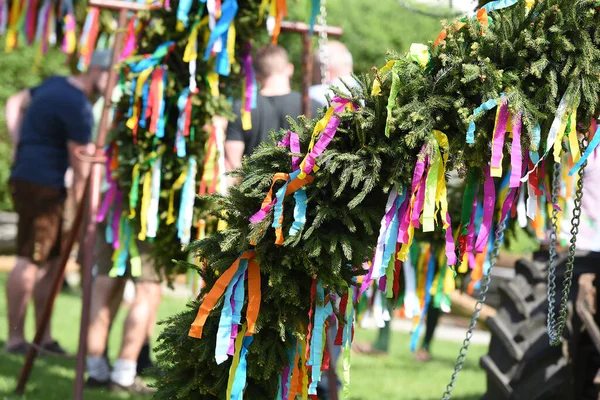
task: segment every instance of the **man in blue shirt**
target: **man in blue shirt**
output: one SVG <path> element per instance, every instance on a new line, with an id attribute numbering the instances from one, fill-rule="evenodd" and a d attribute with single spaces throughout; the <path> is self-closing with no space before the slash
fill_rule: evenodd
<path id="1" fill-rule="evenodd" d="M 12 353 L 24 353 L 29 348 L 24 336 L 24 323 L 27 306 L 33 294 L 36 318 L 40 318 L 50 290 L 61 248 L 62 221 L 66 194 L 64 179 L 67 168 L 71 166 L 73 170 L 73 191 L 77 202 L 81 201 L 90 166 L 75 155 L 84 151 L 91 152 L 90 143 L 93 121 L 91 100 L 99 96 L 106 87 L 111 56 L 110 51 L 94 52 L 88 72 L 77 76 L 50 78 L 37 87 L 22 91 L 9 98 L 6 107 L 7 126 L 14 143 L 14 161 L 11 173 L 10 186 L 16 210 L 19 216 L 17 243 L 17 262 L 8 279 L 6 287 L 8 310 L 8 339 L 5 350 Z M 49 324 L 40 344 L 46 352 L 64 353 L 62 347 L 51 337 Z"/>

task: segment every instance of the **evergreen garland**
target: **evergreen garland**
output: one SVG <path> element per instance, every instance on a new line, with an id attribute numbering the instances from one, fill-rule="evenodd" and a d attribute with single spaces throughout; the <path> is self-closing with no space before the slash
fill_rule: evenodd
<path id="1" fill-rule="evenodd" d="M 294 173 L 288 149 L 275 144 L 286 132 L 275 133 L 273 142 L 261 145 L 236 173 L 243 181 L 226 196 L 214 197 L 216 215 L 224 215 L 229 228 L 190 246 L 204 263 L 198 270 L 207 284 L 198 299 L 190 303 L 188 310 L 167 320 L 159 343 L 159 366 L 167 375 L 156 383 L 159 399 L 186 398 L 203 399 L 226 398 L 229 383 L 243 370 L 227 361 L 219 365 L 215 361 L 216 338 L 224 301 L 218 299 L 207 318 L 202 339 L 189 338 L 190 327 L 200 308 L 240 255 L 252 250 L 260 267 L 262 297 L 254 335 L 241 345 L 248 353 L 244 397 L 251 399 L 280 399 L 284 372 L 306 367 L 304 353 L 300 364 L 288 355 L 319 326 L 313 312 L 332 296 L 342 297 L 353 290 L 355 277 L 364 274 L 363 264 L 373 256 L 382 215 L 391 189 L 411 188 L 416 163 L 435 158 L 435 129 L 448 135 L 449 147 L 440 151 L 449 158 L 445 171 L 456 170 L 472 184 L 483 188 L 495 138 L 495 111 L 483 112 L 473 117 L 473 111 L 488 100 L 507 105 L 512 116 L 522 114 L 521 158 L 534 151 L 551 164 L 554 140 L 546 147 L 547 137 L 559 120 L 558 148 L 568 149 L 565 125 L 575 111 L 579 132 L 584 135 L 590 120 L 598 114 L 598 94 L 600 87 L 600 59 L 597 2 L 590 0 L 546 0 L 537 2 L 523 1 L 489 15 L 481 11 L 476 17 L 445 26 L 446 35 L 428 49 L 416 46 L 408 58 L 394 57 L 386 70 L 360 78 L 361 89 L 351 91 L 350 100 L 356 109 L 341 111 L 337 135 L 318 158 L 313 182 L 305 186 L 307 197 L 306 222 L 295 237 L 286 234 L 294 222 L 292 195 L 285 197 L 282 224 L 286 233 L 283 245 L 276 245 L 272 211 L 261 223 L 248 223 L 269 192 L 275 173 Z M 302 157 L 306 154 L 317 121 L 301 119 L 292 128 L 299 136 Z M 504 151 L 504 171 L 509 171 L 511 149 L 508 136 L 499 148 Z M 465 195 L 467 218 L 462 222 L 459 237 L 468 226 L 472 199 Z M 314 302 L 310 298 L 317 279 L 326 292 Z M 466 144 L 466 134 L 472 121 L 476 124 L 473 144 Z M 544 178 L 542 164 L 530 177 Z M 353 322 L 342 315 L 337 315 L 341 325 Z M 280 181 L 274 184 L 273 194 L 286 182 Z M 506 196 L 506 207 L 513 207 L 512 197 Z M 242 315 L 249 317 L 246 299 Z M 305 390 L 306 382 L 291 389 Z M 459 239 L 460 256 L 466 251 Z M 181 260 L 181 267 L 196 267 Z M 541 137 L 536 141 L 538 124 Z"/>

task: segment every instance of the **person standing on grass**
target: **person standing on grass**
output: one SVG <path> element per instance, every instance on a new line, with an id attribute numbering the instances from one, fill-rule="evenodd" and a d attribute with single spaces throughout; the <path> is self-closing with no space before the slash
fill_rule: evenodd
<path id="1" fill-rule="evenodd" d="M 111 58 L 110 52 L 100 51 L 93 54 L 89 70 L 82 75 L 65 77 L 51 77 L 35 88 L 23 90 L 9 98 L 6 105 L 6 117 L 8 130 L 13 140 L 14 158 L 9 185 L 19 219 L 18 226 L 16 264 L 9 276 L 6 286 L 8 313 L 8 340 L 4 349 L 10 353 L 26 353 L 29 345 L 24 336 L 24 326 L 27 307 L 33 295 L 36 318 L 38 322 L 50 293 L 61 249 L 63 209 L 66 196 L 65 183 L 65 174 L 70 164 L 73 170 L 73 189 L 76 202 L 82 201 L 90 165 L 76 156 L 80 149 L 92 154 L 93 146 L 89 143 L 93 127 L 92 104 L 91 100 L 96 98 L 105 90 Z M 49 323 L 41 342 L 42 350 L 52 353 L 65 354 L 64 349 L 52 338 Z"/>
<path id="2" fill-rule="evenodd" d="M 133 277 L 131 273 L 131 265 L 128 260 L 124 276 L 111 277 L 113 247 L 106 241 L 106 223 L 99 223 L 97 228 L 98 232 L 94 253 L 94 280 L 90 313 L 90 323 L 88 333 L 87 361 L 88 375 L 87 387 L 107 387 L 114 392 L 127 392 L 133 394 L 150 394 L 155 392 L 138 377 L 142 368 L 150 366 L 149 349 L 149 339 L 152 334 L 161 297 L 161 280 L 149 256 L 150 243 L 137 241 L 142 267 L 141 277 Z M 107 356 L 107 345 L 110 328 L 121 303 L 125 286 L 128 279 L 133 279 L 135 286 L 135 297 L 130 307 L 125 322 L 120 353 L 111 371 Z M 94 107 L 94 113 L 97 120 L 104 106 L 104 100 L 100 98 Z M 112 103 L 118 103 L 122 94 L 118 86 L 113 93 Z M 144 348 L 147 350 L 140 361 L 140 354 Z"/>

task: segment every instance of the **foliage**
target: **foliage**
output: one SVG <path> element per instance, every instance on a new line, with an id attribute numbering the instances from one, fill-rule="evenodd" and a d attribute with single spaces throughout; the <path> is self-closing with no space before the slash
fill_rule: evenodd
<path id="1" fill-rule="evenodd" d="M 435 146 L 434 130 L 445 132 L 450 146 L 441 151 L 449 156 L 448 169 L 476 177 L 472 184 L 483 182 L 485 169 L 491 157 L 491 145 L 495 123 L 494 112 L 482 113 L 476 119 L 475 143 L 465 144 L 465 135 L 474 109 L 489 99 L 501 100 L 504 91 L 511 113 L 522 112 L 524 132 L 521 138 L 523 153 L 539 150 L 533 139 L 534 126 L 541 125 L 541 143 L 545 144 L 560 98 L 566 98 L 566 115 L 571 115 L 578 103 L 577 120 L 584 125 L 599 112 L 597 94 L 600 89 L 600 33 L 595 0 L 547 0 L 537 3 L 529 13 L 524 2 L 492 14 L 493 22 L 487 27 L 477 19 L 467 20 L 461 29 L 452 24 L 447 26 L 448 37 L 436 47 L 430 46 L 430 59 L 424 68 L 412 58 L 395 58 L 391 70 L 361 79 L 362 89 L 353 91 L 351 101 L 359 106 L 357 110 L 341 112 L 337 135 L 317 161 L 320 170 L 313 172 L 314 182 L 306 187 L 308 198 L 305 224 L 298 235 L 287 237 L 283 246 L 275 245 L 271 212 L 262 223 L 249 224 L 248 219 L 259 209 L 275 173 L 291 173 L 290 154 L 285 148 L 266 143 L 248 158 L 238 173 L 243 179 L 240 186 L 231 190 L 229 196 L 216 198 L 216 212 L 225 212 L 228 229 L 190 246 L 206 264 L 199 271 L 206 283 L 202 296 L 186 311 L 170 319 L 161 337 L 160 362 L 167 375 L 158 384 L 158 398 L 224 398 L 231 360 L 219 365 L 215 364 L 215 340 L 222 303 L 217 303 L 204 326 L 204 337 L 200 340 L 188 338 L 187 334 L 202 299 L 241 253 L 251 250 L 256 252 L 262 278 L 262 300 L 254 340 L 248 350 L 246 398 L 275 398 L 280 374 L 288 364 L 286 352 L 292 340 L 304 341 L 308 335 L 311 281 L 317 276 L 328 293 L 344 294 L 356 275 L 363 274 L 362 264 L 373 256 L 376 235 L 389 191 L 393 186 L 410 187 L 417 161 L 436 157 L 432 150 Z M 316 121 L 301 120 L 293 129 L 299 135 L 302 152 L 306 152 Z M 294 220 L 292 212 L 284 212 L 283 231 L 288 231 Z M 375 79 L 381 87 L 381 95 L 370 93 Z M 286 211 L 293 208 L 293 200 L 286 196 L 284 203 Z M 505 171 L 509 160 L 505 156 Z"/>

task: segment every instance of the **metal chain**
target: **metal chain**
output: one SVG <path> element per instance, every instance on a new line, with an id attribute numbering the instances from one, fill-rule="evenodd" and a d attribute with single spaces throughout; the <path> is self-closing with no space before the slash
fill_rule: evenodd
<path id="1" fill-rule="evenodd" d="M 320 10 L 317 21 L 322 28 L 319 33 L 319 56 L 320 64 L 321 84 L 328 84 L 328 67 L 329 63 L 328 54 L 328 45 L 327 22 L 327 17 L 326 0 L 320 0 Z"/>
<path id="2" fill-rule="evenodd" d="M 574 266 L 577 236 L 579 232 L 583 194 L 583 182 L 584 172 L 588 162 L 586 160 L 578 171 L 578 178 L 575 195 L 573 215 L 571 221 L 571 236 L 567 262 L 565 266 L 564 278 L 558 318 L 556 316 L 554 308 L 556 295 L 556 265 L 555 261 L 557 256 L 557 235 L 558 213 L 555 209 L 552 214 L 552 226 L 550 248 L 550 262 L 548 274 L 548 287 L 547 291 L 548 303 L 548 318 L 547 318 L 549 341 L 552 346 L 556 346 L 560 345 L 567 318 L 567 309 L 572 282 Z M 559 187 L 560 173 L 560 167 L 556 162 L 554 169 L 552 201 L 556 204 L 558 197 L 558 190 L 555 198 L 555 187 Z M 583 153 L 587 147 L 587 141 L 585 139 L 582 143 Z"/>
<path id="3" fill-rule="evenodd" d="M 507 217 L 505 217 L 498 227 L 496 232 L 492 250 L 490 254 L 490 266 L 482 281 L 481 290 L 477 299 L 471 321 L 455 364 L 455 368 L 450 381 L 443 395 L 442 400 L 447 400 L 451 399 L 452 392 L 460 371 L 462 370 L 466 358 L 473 334 L 474 329 L 476 325 L 481 311 L 485 302 L 491 280 L 491 272 L 497 261 L 501 245 L 503 243 Z"/>

